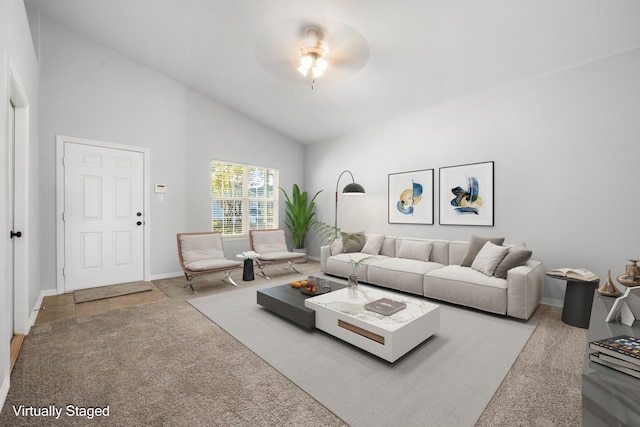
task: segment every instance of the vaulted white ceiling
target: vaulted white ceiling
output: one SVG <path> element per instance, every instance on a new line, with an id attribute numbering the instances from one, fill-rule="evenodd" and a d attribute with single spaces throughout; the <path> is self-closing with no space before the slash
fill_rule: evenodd
<path id="1" fill-rule="evenodd" d="M 243 0 L 24 0 L 30 9 L 37 8 L 53 19 L 217 101 L 302 143 L 312 143 L 484 90 L 514 84 L 640 47 L 640 2 L 635 0 Z M 313 91 L 309 81 L 292 73 L 291 80 L 280 79 L 259 63 L 263 41 L 298 23 L 315 23 L 325 28 L 343 25 L 355 30 L 368 44 L 368 59 L 360 71 L 340 74 L 329 68 L 326 75 L 316 80 Z M 297 48 L 283 45 L 282 50 Z"/>

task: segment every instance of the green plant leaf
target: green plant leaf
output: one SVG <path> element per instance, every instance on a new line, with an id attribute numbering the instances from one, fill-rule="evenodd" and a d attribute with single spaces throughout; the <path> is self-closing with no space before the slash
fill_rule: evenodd
<path id="1" fill-rule="evenodd" d="M 286 214 L 285 226 L 291 232 L 295 248 L 304 248 L 306 236 L 310 229 L 315 224 L 315 199 L 323 190 L 318 191 L 310 200 L 306 191 L 301 191 L 298 185 L 294 183 L 290 197 L 282 187 L 279 188 L 285 196 Z"/>

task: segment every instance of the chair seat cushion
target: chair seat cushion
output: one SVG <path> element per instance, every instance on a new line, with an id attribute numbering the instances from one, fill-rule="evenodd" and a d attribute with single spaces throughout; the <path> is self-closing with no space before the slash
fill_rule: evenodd
<path id="1" fill-rule="evenodd" d="M 276 252 L 270 252 L 259 255 L 257 259 L 261 261 L 279 261 L 300 259 L 304 258 L 306 255 L 302 253 L 289 252 L 285 251 L 280 251 Z"/>
<path id="2" fill-rule="evenodd" d="M 211 259 L 207 260 L 201 260 L 195 261 L 185 265 L 186 268 L 191 271 L 204 271 L 220 269 L 226 269 L 240 267 L 242 266 L 242 262 L 238 261 L 223 259 Z"/>

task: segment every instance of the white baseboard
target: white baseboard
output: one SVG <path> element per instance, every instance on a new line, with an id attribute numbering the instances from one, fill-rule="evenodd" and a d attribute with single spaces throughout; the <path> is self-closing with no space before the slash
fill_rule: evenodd
<path id="1" fill-rule="evenodd" d="M 563 300 L 559 300 L 546 298 L 543 298 L 541 302 L 542 304 L 554 306 L 559 307 L 563 307 Z"/>
<path id="2" fill-rule="evenodd" d="M 184 273 L 182 271 L 178 272 L 172 273 L 167 273 L 155 275 L 150 276 L 150 280 L 159 280 L 168 278 L 183 277 L 184 277 Z"/>
<path id="3" fill-rule="evenodd" d="M 0 410 L 2 410 L 8 394 L 9 390 L 10 383 L 10 379 L 11 378 L 7 377 L 0 388 Z"/>
<path id="4" fill-rule="evenodd" d="M 31 314 L 29 318 L 29 327 L 31 327 L 35 324 L 39 311 L 42 307 L 42 303 L 45 296 L 53 296 L 58 294 L 56 289 L 50 289 L 41 291 L 35 304 Z M 28 330 L 27 332 L 26 334 L 28 334 Z"/>

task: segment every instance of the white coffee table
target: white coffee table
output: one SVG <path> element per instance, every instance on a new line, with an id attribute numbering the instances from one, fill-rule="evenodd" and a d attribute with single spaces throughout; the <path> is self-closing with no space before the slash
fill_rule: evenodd
<path id="1" fill-rule="evenodd" d="M 357 298 L 350 297 L 346 288 L 306 299 L 305 307 L 315 310 L 315 327 L 390 362 L 395 361 L 438 331 L 440 323 L 440 313 L 439 306 L 424 299 L 363 285 L 359 285 Z M 367 310 L 363 305 L 381 298 L 386 298 L 407 303 L 406 308 L 387 316 Z"/>

